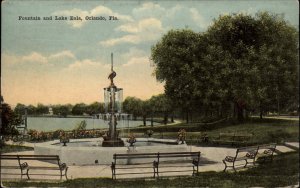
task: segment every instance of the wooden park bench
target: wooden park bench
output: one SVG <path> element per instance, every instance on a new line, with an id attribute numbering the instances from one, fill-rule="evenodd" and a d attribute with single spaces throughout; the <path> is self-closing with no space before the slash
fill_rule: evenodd
<path id="1" fill-rule="evenodd" d="M 273 160 L 273 156 L 276 149 L 276 143 L 271 143 L 273 144 L 269 144 L 259 145 L 258 148 L 257 158 L 259 158 L 263 160 L 264 161 L 268 160 L 272 161 Z"/>
<path id="2" fill-rule="evenodd" d="M 234 169 L 235 172 L 237 167 L 243 166 L 244 168 L 247 167 L 248 164 L 251 163 L 254 165 L 255 165 L 255 160 L 258 150 L 258 146 L 252 146 L 250 147 L 246 147 L 238 148 L 236 151 L 236 152 L 235 156 L 226 156 L 225 159 L 222 160 L 225 166 L 224 170 L 222 171 L 226 171 L 227 167 L 230 167 Z M 239 162 L 239 164 L 235 164 L 238 162 Z M 243 162 L 245 163 L 240 163 Z"/>
<path id="3" fill-rule="evenodd" d="M 247 145 L 251 140 L 253 136 L 253 134 L 241 133 L 219 133 L 219 134 L 218 138 L 210 140 L 214 143 L 217 144 L 229 144 L 233 146 L 234 145 L 238 145 L 242 144 Z"/>
<path id="4" fill-rule="evenodd" d="M 21 179 L 25 174 L 29 180 L 30 179 L 29 175 L 29 171 L 36 170 L 56 170 L 60 171 L 60 179 L 62 179 L 62 176 L 65 176 L 67 180 L 67 172 L 68 168 L 65 163 L 61 163 L 58 155 L 2 155 L 0 156 L 1 164 L 1 168 L 6 169 L 20 169 L 21 171 Z M 38 166 L 30 165 L 29 161 L 33 161 L 35 160 L 51 162 L 53 162 L 58 165 L 56 166 L 51 167 L 47 166 Z M 13 165 L 11 166 L 7 165 L 3 165 L 3 161 L 5 161 L 6 160 L 14 160 L 18 162 L 18 165 Z"/>
<path id="5" fill-rule="evenodd" d="M 149 173 L 153 174 L 153 178 L 158 177 L 160 173 L 183 172 L 188 170 L 183 170 L 183 167 L 191 167 L 193 168 L 187 171 L 192 171 L 193 176 L 198 172 L 200 156 L 200 152 L 173 152 L 171 153 L 140 153 L 118 154 L 114 154 L 113 157 L 114 163 L 113 161 L 111 166 L 112 174 L 112 179 L 116 179 L 116 175 L 135 174 L 145 174 Z M 153 171 L 143 172 L 137 172 L 136 169 L 153 169 Z M 116 174 L 116 170 L 122 171 Z M 122 160 L 123 164 L 117 162 Z M 136 170 L 132 173 L 133 168 Z"/>

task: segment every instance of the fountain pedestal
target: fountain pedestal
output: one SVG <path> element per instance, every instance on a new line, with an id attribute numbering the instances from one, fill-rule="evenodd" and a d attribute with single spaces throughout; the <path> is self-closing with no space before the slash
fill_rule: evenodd
<path id="1" fill-rule="evenodd" d="M 113 69 L 113 54 L 111 54 L 111 72 L 108 77 L 109 80 L 110 78 L 110 85 L 106 88 L 104 88 L 105 94 L 105 103 L 107 107 L 107 111 L 109 115 L 109 129 L 106 137 L 104 137 L 104 140 L 102 144 L 103 147 L 122 147 L 124 146 L 124 142 L 119 138 L 118 139 L 118 134 L 116 129 L 117 123 L 116 113 L 120 113 L 121 112 L 121 108 L 116 102 L 116 98 L 119 98 L 118 101 L 119 104 L 121 103 L 120 95 L 118 94 L 122 92 L 122 89 L 116 87 L 113 81 L 114 77 L 116 77 L 116 73 Z M 119 97 L 116 97 L 117 93 Z"/>
<path id="2" fill-rule="evenodd" d="M 124 143 L 123 140 L 122 140 L 119 138 L 115 140 L 104 140 L 102 143 L 102 147 L 124 147 Z"/>

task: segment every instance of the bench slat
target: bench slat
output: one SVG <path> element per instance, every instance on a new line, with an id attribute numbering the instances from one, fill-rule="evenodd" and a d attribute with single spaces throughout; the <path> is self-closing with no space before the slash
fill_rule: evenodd
<path id="1" fill-rule="evenodd" d="M 135 174 L 143 174 L 150 173 L 154 175 L 155 178 L 156 174 L 158 177 L 160 172 L 164 173 L 169 172 L 188 172 L 192 171 L 194 176 L 194 172 L 198 171 L 199 164 L 199 160 L 201 152 L 172 152 L 168 153 L 164 152 L 162 153 L 142 153 L 120 154 L 114 154 L 112 158 L 116 161 L 114 162 L 113 162 L 111 167 L 112 171 L 112 179 L 116 178 L 116 175 Z M 152 163 L 148 163 L 149 165 L 151 164 L 151 166 L 145 167 L 144 166 L 140 167 L 134 165 L 132 166 L 126 165 L 126 167 L 122 167 L 125 165 L 116 164 L 118 160 L 127 159 L 143 159 L 146 158 L 151 158 L 156 160 Z M 117 168 L 119 171 L 126 170 L 134 169 L 137 168 L 143 168 L 147 169 L 151 168 L 155 171 L 149 172 L 136 172 L 116 173 Z M 162 168 L 177 168 L 174 170 L 168 170 L 163 171 L 159 170 Z M 168 160 L 166 161 L 160 162 L 160 159 L 164 159 L 173 158 L 172 160 Z M 193 168 L 194 169 L 186 170 L 186 168 L 191 168 L 192 166 Z M 173 160 L 176 158 L 181 158 L 181 160 Z M 184 171 L 182 168 L 185 167 Z M 173 164 L 178 164 L 176 165 L 171 165 Z M 194 168 L 195 166 L 196 168 L 195 170 Z M 196 158 L 197 160 L 194 159 Z M 177 169 L 182 169 L 180 170 Z"/>
<path id="2" fill-rule="evenodd" d="M 60 173 L 60 177 L 65 176 L 67 180 L 67 172 L 68 168 L 65 163 L 61 163 L 58 155 L 0 155 L 0 160 L 16 160 L 20 163 L 19 164 L 18 168 L 16 167 L 14 168 L 19 169 L 21 170 L 21 175 L 27 175 L 27 178 L 30 179 L 29 176 L 28 172 L 30 169 L 35 170 L 59 170 L 61 173 Z M 56 166 L 51 167 L 47 166 L 32 166 L 28 165 L 27 161 L 34 161 L 32 160 L 51 161 L 57 161 Z M 62 173 L 64 171 L 64 176 Z M 31 174 L 29 175 L 35 175 L 33 174 L 29 173 Z M 9 168 L 13 168 L 11 167 L 6 167 Z M 22 160 L 22 164 L 21 162 Z"/>

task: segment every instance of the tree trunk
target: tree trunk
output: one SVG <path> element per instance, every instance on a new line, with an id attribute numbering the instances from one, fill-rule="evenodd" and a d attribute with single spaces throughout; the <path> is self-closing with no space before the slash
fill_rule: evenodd
<path id="1" fill-rule="evenodd" d="M 186 115 L 186 123 L 189 123 L 189 112 L 187 110 Z"/>
<path id="2" fill-rule="evenodd" d="M 260 101 L 260 119 L 263 119 L 263 112 L 262 103 Z"/>
<path id="3" fill-rule="evenodd" d="M 240 123 L 241 122 L 244 120 L 244 114 L 243 113 L 244 109 L 239 105 L 238 104 L 237 102 L 236 104 L 235 107 L 236 105 L 237 119 Z"/>
<path id="4" fill-rule="evenodd" d="M 168 121 L 168 114 L 166 112 L 164 115 L 164 124 L 166 125 Z"/>
<path id="5" fill-rule="evenodd" d="M 171 122 L 174 123 L 174 113 L 172 113 L 171 118 Z"/>
<path id="6" fill-rule="evenodd" d="M 153 127 L 153 115 L 151 115 L 151 127 Z"/>
<path id="7" fill-rule="evenodd" d="M 143 115 L 143 125 L 146 126 L 146 117 L 147 116 Z"/>
<path id="8" fill-rule="evenodd" d="M 261 108 L 260 111 L 260 119 L 263 119 L 263 112 Z"/>

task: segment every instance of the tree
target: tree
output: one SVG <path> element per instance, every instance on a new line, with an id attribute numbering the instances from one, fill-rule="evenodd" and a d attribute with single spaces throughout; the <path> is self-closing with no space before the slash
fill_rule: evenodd
<path id="1" fill-rule="evenodd" d="M 171 101 L 167 98 L 165 94 L 160 94 L 158 95 L 152 96 L 149 100 L 149 106 L 151 106 L 152 113 L 155 114 L 162 114 L 164 118 L 164 124 L 167 124 L 168 120 L 169 113 L 172 111 Z"/>
<path id="2" fill-rule="evenodd" d="M 274 104 L 279 107 L 279 101 L 284 101 L 292 97 L 298 101 L 297 97 L 298 85 L 297 81 L 298 73 L 298 33 L 296 29 L 290 25 L 280 16 L 271 14 L 266 12 L 262 12 L 253 17 L 248 15 L 240 14 L 234 15 L 220 16 L 209 29 L 207 33 L 209 40 L 209 44 L 218 49 L 222 53 L 226 54 L 227 63 L 227 67 L 231 69 L 225 76 L 229 91 L 229 96 L 236 105 L 239 119 L 243 118 L 243 108 L 259 109 L 261 118 L 264 112 L 274 109 Z M 226 58 L 219 58 L 215 52 L 213 61 L 219 61 Z"/>
<path id="3" fill-rule="evenodd" d="M 75 115 L 82 115 L 86 112 L 87 106 L 87 105 L 83 103 L 81 103 L 74 105 L 74 107 L 72 109 L 72 114 Z"/>
<path id="4" fill-rule="evenodd" d="M 194 32 L 190 30 L 171 30 L 151 49 L 151 58 L 154 63 L 156 67 L 154 72 L 157 80 L 165 83 L 165 92 L 167 96 L 171 99 L 175 106 L 182 107 L 187 114 L 187 118 L 189 113 L 192 109 L 195 101 L 196 101 L 193 94 L 193 79 L 195 78 L 193 74 L 194 65 L 196 60 L 195 56 L 197 49 L 197 44 L 200 39 L 201 35 Z"/>
<path id="5" fill-rule="evenodd" d="M 105 109 L 104 111 L 104 105 L 103 103 L 95 102 L 87 106 L 86 111 L 87 114 L 91 115 L 95 114 L 104 113 Z"/>
<path id="6" fill-rule="evenodd" d="M 37 110 L 35 106 L 31 105 L 29 105 L 28 107 L 27 105 L 28 115 L 36 115 L 37 114 L 36 110 Z"/>
<path id="7" fill-rule="evenodd" d="M 22 124 L 22 120 L 21 120 L 20 116 L 19 116 L 15 113 L 14 112 L 8 104 L 4 103 L 3 105 L 2 103 L 1 122 L 2 120 L 1 133 L 3 135 L 17 135 L 18 133 L 16 126 L 18 126 Z"/>
<path id="8" fill-rule="evenodd" d="M 123 105 L 123 110 L 127 113 L 132 114 L 135 120 L 137 119 L 137 117 L 142 115 L 142 108 L 143 104 L 141 103 L 143 103 L 141 99 L 134 97 L 128 97 L 124 100 Z"/>
<path id="9" fill-rule="evenodd" d="M 48 114 L 49 113 L 49 109 L 48 106 L 42 105 L 44 104 L 39 103 L 36 108 L 36 113 L 39 115 Z"/>
<path id="10" fill-rule="evenodd" d="M 66 105 L 54 105 L 52 106 L 53 114 L 65 117 L 68 115 L 72 114 L 71 113 L 72 106 Z"/>
<path id="11" fill-rule="evenodd" d="M 15 113 L 21 116 L 25 114 L 25 111 L 26 105 L 18 103 L 17 103 L 16 107 L 14 109 L 14 113 Z"/>
<path id="12" fill-rule="evenodd" d="M 221 115 L 229 110 L 232 102 L 234 105 L 234 113 L 236 118 L 242 121 L 245 110 L 259 109 L 261 116 L 265 112 L 274 109 L 275 103 L 278 110 L 280 105 L 285 106 L 282 101 L 288 100 L 290 98 L 299 101 L 297 93 L 298 89 L 298 66 L 297 62 L 298 58 L 298 33 L 295 28 L 289 25 L 282 17 L 263 12 L 265 13 L 259 13 L 255 16 L 240 14 L 221 16 L 209 27 L 208 31 L 200 34 L 195 33 L 189 30 L 171 30 L 152 48 L 151 57 L 155 65 L 155 73 L 157 80 L 165 82 L 165 90 L 166 96 L 172 100 L 174 105 L 182 108 L 188 114 L 193 109 L 201 108 L 207 111 L 216 111 Z"/>
<path id="13" fill-rule="evenodd" d="M 144 100 L 146 101 L 142 101 L 141 106 L 141 112 L 143 120 L 143 125 L 146 126 L 146 124 L 147 116 L 148 116 L 150 115 L 152 111 L 151 110 L 150 101 L 148 100 Z M 152 123 L 151 125 L 153 125 Z"/>

